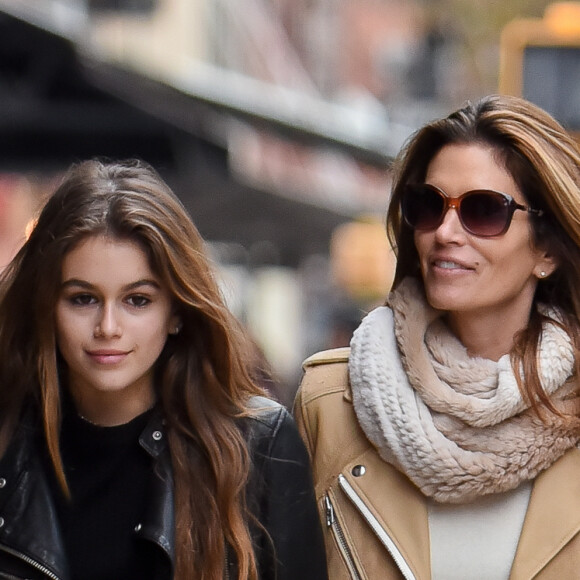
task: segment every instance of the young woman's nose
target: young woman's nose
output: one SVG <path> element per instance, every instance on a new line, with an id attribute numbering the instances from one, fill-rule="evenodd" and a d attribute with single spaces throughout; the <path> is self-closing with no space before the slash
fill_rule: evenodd
<path id="1" fill-rule="evenodd" d="M 100 315 L 94 330 L 94 336 L 97 338 L 106 338 L 120 336 L 121 332 L 121 328 L 119 322 L 118 315 L 116 312 L 114 304 L 104 304 L 100 310 Z"/>

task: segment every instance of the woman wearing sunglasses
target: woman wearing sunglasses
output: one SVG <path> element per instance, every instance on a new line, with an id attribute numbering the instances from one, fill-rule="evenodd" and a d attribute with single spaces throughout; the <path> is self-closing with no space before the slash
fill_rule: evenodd
<path id="1" fill-rule="evenodd" d="M 385 305 L 369 313 L 354 334 L 350 348 L 319 353 L 305 362 L 305 376 L 294 407 L 298 423 L 313 458 L 316 492 L 325 535 L 331 579 L 506 580 L 578 578 L 580 566 L 580 402 L 579 394 L 580 292 L 580 154 L 576 143 L 549 114 L 519 98 L 492 95 L 425 126 L 412 137 L 396 161 L 386 226 L 398 256 L 394 285 Z"/>

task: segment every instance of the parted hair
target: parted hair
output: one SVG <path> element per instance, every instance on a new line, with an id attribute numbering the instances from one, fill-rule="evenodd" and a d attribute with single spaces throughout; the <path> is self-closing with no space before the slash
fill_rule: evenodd
<path id="1" fill-rule="evenodd" d="M 166 422 L 175 483 L 176 551 L 176 578 L 222 579 L 227 544 L 238 561 L 239 579 L 257 579 L 256 559 L 253 552 L 244 493 L 251 467 L 248 449 L 239 427 L 238 418 L 252 414 L 247 405 L 252 394 L 263 394 L 252 378 L 250 347 L 245 333 L 224 303 L 200 235 L 180 201 L 154 169 L 138 159 L 119 162 L 92 160 L 73 165 L 43 208 L 32 233 L 0 278 L 0 443 L 5 451 L 23 409 L 35 405 L 42 420 L 46 442 L 57 477 L 66 493 L 67 488 L 59 448 L 61 405 L 59 367 L 62 363 L 55 340 L 55 307 L 60 292 L 62 260 L 79 242 L 89 236 L 102 235 L 135 241 L 146 252 L 152 269 L 169 289 L 175 310 L 182 324 L 180 333 L 169 338 L 155 366 L 155 389 Z"/>
<path id="2" fill-rule="evenodd" d="M 531 215 L 532 244 L 548 251 L 555 259 L 557 270 L 547 278 L 539 280 L 535 296 L 535 303 L 541 302 L 558 308 L 564 317 L 564 324 L 576 344 L 576 374 L 580 369 L 578 347 L 580 340 L 580 203 L 580 149 L 574 138 L 547 112 L 522 98 L 502 95 L 491 95 L 470 103 L 446 117 L 430 122 L 411 136 L 395 160 L 393 167 L 392 193 L 387 213 L 387 232 L 397 257 L 394 288 L 408 275 L 422 280 L 412 230 L 402 219 L 400 208 L 402 193 L 406 184 L 424 182 L 429 164 L 440 150 L 448 144 L 478 144 L 490 147 L 498 161 L 509 173 L 522 193 L 528 205 L 544 212 L 542 217 Z M 534 307 L 527 328 L 517 336 L 511 358 L 515 370 L 523 365 L 525 381 L 519 381 L 522 392 L 539 412 L 539 400 L 551 410 L 556 411 L 542 388 L 538 374 L 536 354 L 542 330 L 543 315 Z"/>

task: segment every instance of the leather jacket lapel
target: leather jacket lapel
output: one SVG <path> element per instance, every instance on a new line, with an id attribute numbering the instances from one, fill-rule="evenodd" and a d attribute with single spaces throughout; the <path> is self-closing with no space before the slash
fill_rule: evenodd
<path id="1" fill-rule="evenodd" d="M 0 490 L 0 512 L 2 516 L 0 530 L 0 560 L 3 570 L 12 570 L 15 578 L 25 574 L 28 579 L 37 570 L 41 577 L 51 577 L 66 580 L 69 575 L 54 504 L 49 483 L 39 456 L 36 451 L 34 430 L 30 427 L 31 415 L 23 420 L 20 428 L 6 454 L 2 459 L 2 476 L 3 484 Z"/>
<path id="2" fill-rule="evenodd" d="M 160 546 L 167 555 L 173 570 L 175 565 L 175 546 L 174 483 L 169 450 L 166 440 L 167 436 L 161 414 L 157 412 L 153 416 L 140 438 L 140 444 L 152 457 L 155 461 L 154 472 L 149 485 L 149 505 L 143 521 L 137 531 L 138 535 L 152 541 Z"/>

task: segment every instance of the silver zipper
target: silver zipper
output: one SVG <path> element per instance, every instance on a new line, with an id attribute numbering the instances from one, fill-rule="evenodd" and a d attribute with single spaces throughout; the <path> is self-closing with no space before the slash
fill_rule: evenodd
<path id="1" fill-rule="evenodd" d="M 229 563 L 229 559 L 226 554 L 225 563 L 225 567 L 224 576 L 225 580 L 230 580 Z"/>
<path id="2" fill-rule="evenodd" d="M 406 580 L 416 580 L 414 574 L 401 553 L 391 538 L 357 493 L 344 476 L 340 473 L 338 480 L 340 486 L 367 522 L 371 527 L 378 538 L 385 547 Z"/>
<path id="3" fill-rule="evenodd" d="M 0 545 L 0 550 L 10 554 L 22 560 L 51 579 L 54 580 L 59 580 L 59 577 L 57 576 L 47 568 L 42 565 L 24 554 L 12 549 L 2 545 Z"/>
<path id="4" fill-rule="evenodd" d="M 334 511 L 331 499 L 327 493 L 324 498 L 326 515 L 326 525 L 332 530 L 346 565 L 353 580 L 362 580 L 362 579 L 356 568 L 353 555 L 351 550 L 347 543 L 340 523 L 336 517 Z"/>

